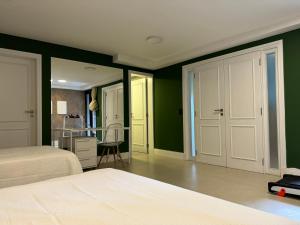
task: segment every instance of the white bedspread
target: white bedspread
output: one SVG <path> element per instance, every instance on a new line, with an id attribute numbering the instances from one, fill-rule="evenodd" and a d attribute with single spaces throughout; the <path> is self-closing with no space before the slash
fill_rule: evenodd
<path id="1" fill-rule="evenodd" d="M 0 149 L 0 188 L 23 184 L 31 183 L 52 178 L 82 173 L 82 169 L 79 161 L 77 157 L 72 153 L 68 151 L 56 149 L 56 148 L 48 146 L 35 146 L 33 147 L 12 148 L 4 149 Z"/>
<path id="2" fill-rule="evenodd" d="M 32 184 L 7 188 L 0 190 L 0 225 L 44 225 L 49 224 L 72 225 L 192 225 L 294 225 L 298 224 L 287 219 L 205 195 L 132 174 L 112 169 L 103 169 L 66 177 L 58 178 Z"/>

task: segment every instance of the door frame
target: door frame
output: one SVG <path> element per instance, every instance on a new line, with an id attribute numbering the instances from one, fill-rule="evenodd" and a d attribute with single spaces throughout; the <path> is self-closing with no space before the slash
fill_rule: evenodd
<path id="1" fill-rule="evenodd" d="M 131 94 L 131 82 L 132 74 L 136 74 L 139 75 L 144 76 L 147 78 L 152 78 L 152 88 L 151 86 L 152 97 L 151 95 L 152 103 L 150 109 L 152 112 L 152 116 L 149 117 L 148 130 L 149 134 L 148 135 L 148 145 L 149 143 L 148 153 L 154 151 L 154 81 L 153 77 L 154 78 L 153 74 L 149 73 L 139 72 L 140 71 L 129 70 L 128 73 L 128 82 L 129 110 L 129 125 L 132 130 L 132 119 L 131 117 L 132 113 Z M 129 156 L 131 159 L 132 155 L 132 131 L 131 129 L 130 142 L 130 151 Z M 147 110 L 150 110 L 148 109 L 149 103 L 149 101 L 147 105 Z M 149 126 L 150 128 L 150 133 L 149 130 Z"/>
<path id="2" fill-rule="evenodd" d="M 207 63 L 216 61 L 256 51 L 262 51 L 262 60 L 265 53 L 270 50 L 275 49 L 277 53 L 277 77 L 276 81 L 277 101 L 277 117 L 278 125 L 277 129 L 278 137 L 279 165 L 279 173 L 283 174 L 287 167 L 286 158 L 286 145 L 285 122 L 285 111 L 284 88 L 284 81 L 283 58 L 283 40 L 273 42 L 269 43 L 242 50 L 201 61 L 186 65 L 182 67 L 182 81 L 183 115 L 183 129 L 184 151 L 185 156 L 186 160 L 192 159 L 191 154 L 191 126 L 189 122 L 191 119 L 191 114 L 189 100 L 190 96 L 189 91 L 189 82 L 188 80 L 190 72 L 195 68 Z M 268 129 L 266 125 L 268 122 L 263 114 L 264 138 L 265 141 L 267 137 L 268 139 L 265 129 Z M 278 174 L 276 171 L 270 171 L 266 162 L 264 168 L 265 173 Z M 265 143 L 264 145 L 263 153 L 266 158 L 268 154 L 265 148 Z M 267 110 L 264 110 L 266 106 L 263 103 L 263 109 L 264 113 Z M 265 75 L 265 71 L 261 74 Z"/>
<path id="3" fill-rule="evenodd" d="M 30 59 L 35 61 L 35 65 L 36 85 L 36 108 L 37 106 L 36 119 L 37 125 L 36 129 L 37 135 L 36 133 L 37 146 L 41 146 L 42 144 L 42 56 L 39 54 L 32 53 L 14 50 L 7 49 L 3 48 L 0 48 L 0 53 L 1 55 L 5 55 L 11 57 L 22 57 L 20 58 Z M 49 82 L 50 84 L 50 79 Z"/>

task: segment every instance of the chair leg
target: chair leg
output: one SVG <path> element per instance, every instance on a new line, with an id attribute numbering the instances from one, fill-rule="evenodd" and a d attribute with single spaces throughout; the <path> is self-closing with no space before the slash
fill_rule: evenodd
<path id="1" fill-rule="evenodd" d="M 121 154 L 119 150 L 119 146 L 117 144 L 117 155 L 124 166 L 124 162 L 121 156 Z"/>
<path id="2" fill-rule="evenodd" d="M 109 146 L 107 149 L 106 163 L 108 163 L 109 156 L 110 150 Z"/>
<path id="3" fill-rule="evenodd" d="M 115 155 L 116 153 L 114 145 L 112 148 L 114 160 L 115 163 L 116 160 Z"/>
<path id="4" fill-rule="evenodd" d="M 98 163 L 98 167 L 97 165 L 98 168 L 104 156 L 105 152 L 105 148 L 103 148 L 102 151 L 100 159 Z"/>

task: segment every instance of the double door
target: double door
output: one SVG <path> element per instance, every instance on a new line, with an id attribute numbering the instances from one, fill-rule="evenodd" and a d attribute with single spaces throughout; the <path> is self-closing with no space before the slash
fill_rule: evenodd
<path id="1" fill-rule="evenodd" d="M 258 172 L 263 172 L 263 146 L 262 123 L 262 73 L 260 63 L 261 52 L 253 52 L 251 53 L 242 55 L 204 64 L 194 70 L 195 78 L 194 86 L 195 94 L 195 127 L 196 137 L 197 159 L 202 162 L 206 163 Z"/>

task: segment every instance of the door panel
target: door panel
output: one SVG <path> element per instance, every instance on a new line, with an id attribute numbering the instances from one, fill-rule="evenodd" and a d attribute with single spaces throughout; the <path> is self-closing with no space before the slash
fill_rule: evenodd
<path id="1" fill-rule="evenodd" d="M 229 113 L 225 113 L 226 123 L 226 130 L 227 165 L 228 167 L 242 169 L 257 172 L 263 172 L 262 157 L 263 159 L 262 138 L 262 118 L 261 114 L 262 98 L 262 80 L 261 71 L 259 63 L 260 57 L 260 52 L 255 52 L 227 59 L 224 62 L 226 92 L 225 94 L 226 104 L 229 108 Z"/>
<path id="2" fill-rule="evenodd" d="M 195 119 L 195 125 L 196 145 L 198 154 L 197 155 L 197 160 L 207 163 L 217 165 L 226 166 L 225 134 L 225 123 L 224 116 L 221 115 L 220 111 L 215 111 L 217 110 L 224 109 L 224 95 L 220 94 L 224 92 L 224 76 L 222 63 L 214 62 L 201 66 L 194 71 L 195 77 L 195 110 L 196 114 Z"/>
<path id="3" fill-rule="evenodd" d="M 35 64 L 33 60 L 25 59 L 16 57 L 0 56 L 0 74 L 1 78 L 0 87 L 0 102 L 1 106 L 0 115 L 0 148 L 11 147 L 16 147 L 33 145 L 37 145 L 36 134 L 36 123 L 37 125 L 36 116 L 36 83 Z"/>
<path id="4" fill-rule="evenodd" d="M 237 62 L 226 64 L 227 68 L 229 88 L 229 95 L 230 119 L 237 118 L 255 118 L 255 83 L 254 85 L 255 79 L 255 73 L 253 73 L 253 64 L 251 59 L 243 61 L 244 55 L 241 60 L 237 59 L 236 58 Z M 237 94 L 241 92 L 243 94 Z"/>
<path id="5" fill-rule="evenodd" d="M 146 100 L 146 82 L 145 78 L 139 78 L 141 79 L 132 80 L 131 83 L 131 94 L 132 116 L 132 143 L 133 151 L 136 151 L 146 153 L 148 152 L 147 145 L 147 120 L 146 113 L 147 115 Z"/>

